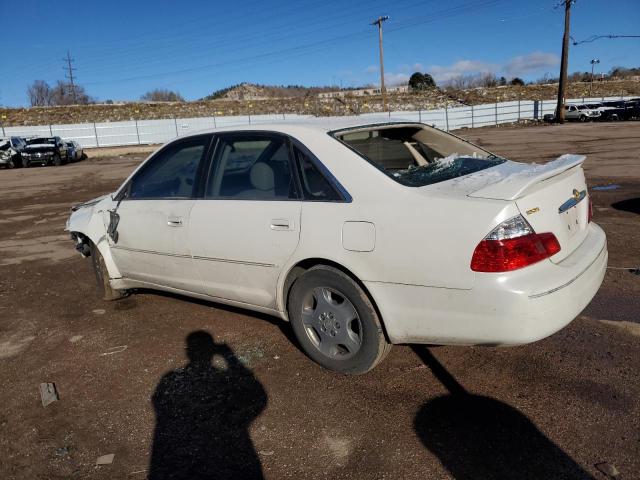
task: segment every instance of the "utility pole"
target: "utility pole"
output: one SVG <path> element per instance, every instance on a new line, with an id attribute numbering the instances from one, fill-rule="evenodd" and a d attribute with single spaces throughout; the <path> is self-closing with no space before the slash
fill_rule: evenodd
<path id="1" fill-rule="evenodd" d="M 564 103 L 567 80 L 568 57 L 570 30 L 570 14 L 571 6 L 575 0 L 564 0 L 559 4 L 564 4 L 565 8 L 565 18 L 561 64 L 556 112 L 556 122 L 561 124 L 564 123 Z"/>
<path id="2" fill-rule="evenodd" d="M 67 51 L 67 57 L 63 59 L 67 65 L 62 68 L 68 72 L 64 76 L 69 79 L 71 91 L 72 98 L 74 102 L 74 104 L 77 103 L 76 92 L 73 73 L 77 68 L 72 67 L 72 62 L 75 60 L 70 57 L 70 53 L 71 52 Z"/>
<path id="3" fill-rule="evenodd" d="M 379 42 L 380 64 L 380 74 L 381 78 L 380 82 L 381 86 L 381 91 L 383 106 L 383 111 L 387 111 L 386 91 L 384 81 L 384 63 L 383 44 L 382 23 L 390 18 L 388 16 L 380 16 L 379 18 L 370 24 L 373 25 L 377 25 L 379 33 Z"/>
<path id="4" fill-rule="evenodd" d="M 591 79 L 589 93 L 589 97 L 593 96 L 592 95 L 592 89 L 594 78 L 594 69 L 595 65 L 600 63 L 600 60 L 598 59 L 593 59 L 590 61 L 591 65 Z"/>

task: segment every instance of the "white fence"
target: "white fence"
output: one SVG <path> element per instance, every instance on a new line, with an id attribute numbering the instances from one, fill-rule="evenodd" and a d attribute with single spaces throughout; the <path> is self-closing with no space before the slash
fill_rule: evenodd
<path id="1" fill-rule="evenodd" d="M 224 116 L 153 120 L 145 120 L 57 125 L 6 127 L 1 127 L 2 136 L 57 136 L 78 141 L 84 147 L 101 147 L 164 143 L 174 138 L 192 133 L 199 130 L 238 125 L 273 123 L 282 121 L 295 122 L 312 117 L 308 115 L 283 114 Z M 514 101 L 430 110 L 402 111 L 389 112 L 389 118 L 423 122 L 447 131 L 462 128 L 472 128 L 526 120 L 542 119 L 545 114 L 553 114 L 556 106 L 556 100 L 518 100 Z M 628 98 L 618 96 L 591 98 L 569 99 L 567 103 L 591 103 Z M 381 113 L 361 114 L 363 120 L 370 116 L 380 117 Z"/>

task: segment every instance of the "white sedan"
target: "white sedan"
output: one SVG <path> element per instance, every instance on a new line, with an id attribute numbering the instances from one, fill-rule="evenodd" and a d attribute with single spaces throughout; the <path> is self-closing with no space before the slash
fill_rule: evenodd
<path id="1" fill-rule="evenodd" d="M 537 341 L 563 328 L 585 308 L 601 285 L 607 262 L 606 236 L 592 220 L 581 156 L 567 155 L 544 165 L 518 163 L 503 159 L 455 136 L 423 124 L 407 122 L 355 123 L 347 119 L 304 123 L 233 127 L 182 137 L 163 146 L 140 165 L 116 192 L 75 207 L 66 226 L 82 255 L 91 256 L 104 299 L 116 299 L 139 287 L 163 290 L 269 313 L 289 321 L 304 351 L 321 366 L 344 373 L 362 373 L 376 366 L 393 344 L 406 343 L 478 345 L 514 345 Z"/>

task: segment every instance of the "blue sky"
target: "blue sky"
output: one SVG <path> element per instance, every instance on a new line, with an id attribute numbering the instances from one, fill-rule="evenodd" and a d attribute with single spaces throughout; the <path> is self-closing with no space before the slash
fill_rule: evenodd
<path id="1" fill-rule="evenodd" d="M 27 85 L 40 78 L 52 84 L 64 77 L 62 60 L 68 49 L 75 60 L 77 80 L 97 99 L 134 100 L 152 88 L 166 88 L 179 91 L 186 99 L 196 99 L 220 88 L 245 81 L 265 84 L 342 85 L 346 87 L 378 82 L 377 30 L 368 24 L 379 15 L 391 16 L 384 26 L 385 65 L 388 83 L 403 82 L 415 69 L 431 73 L 439 83 L 454 75 L 484 72 L 534 79 L 544 75 L 557 76 L 563 20 L 563 8 L 553 9 L 559 0 L 421 0 L 299 0 L 295 2 L 279 0 L 211 1 L 124 0 L 96 1 L 78 0 L 36 1 L 0 0 L 0 17 L 3 21 L 0 39 L 4 55 L 0 75 L 0 105 L 25 106 Z M 572 13 L 572 35 L 577 41 L 595 34 L 640 35 L 640 0 L 577 0 Z M 601 72 L 616 66 L 640 66 L 640 39 L 604 39 L 571 47 L 569 71 L 590 69 L 589 60 L 599 58 Z"/>

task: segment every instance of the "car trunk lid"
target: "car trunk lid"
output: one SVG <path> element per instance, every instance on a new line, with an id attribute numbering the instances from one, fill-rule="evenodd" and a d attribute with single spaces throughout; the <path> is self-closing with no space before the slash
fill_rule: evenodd
<path id="1" fill-rule="evenodd" d="M 551 232 L 555 235 L 561 246 L 561 251 L 550 258 L 552 262 L 558 263 L 572 253 L 582 242 L 587 234 L 589 202 L 584 172 L 581 166 L 586 157 L 574 155 L 564 155 L 556 160 L 543 165 L 522 165 L 518 168 L 512 165 L 503 170 L 503 177 L 498 181 L 474 191 L 469 196 L 479 198 L 485 198 L 515 201 L 520 212 L 537 233 Z M 512 170 L 505 174 L 504 170 Z"/>

